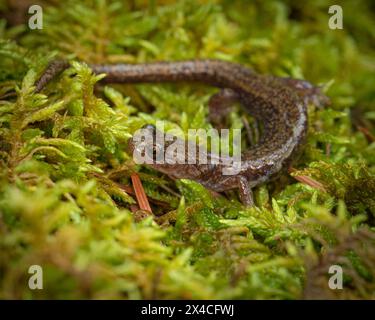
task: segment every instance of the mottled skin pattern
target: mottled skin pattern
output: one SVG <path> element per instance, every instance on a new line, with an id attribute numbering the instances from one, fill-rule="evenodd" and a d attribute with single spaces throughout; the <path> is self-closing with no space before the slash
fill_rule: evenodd
<path id="1" fill-rule="evenodd" d="M 218 60 L 193 60 L 177 62 L 163 62 L 142 64 L 90 65 L 94 73 L 103 73 L 107 75 L 103 82 L 114 83 L 181 82 L 186 81 L 206 83 L 226 90 L 221 93 L 224 98 L 220 107 L 220 93 L 211 100 L 210 111 L 215 110 L 215 100 L 219 110 L 224 108 L 225 100 L 231 101 L 238 100 L 248 112 L 264 125 L 264 133 L 257 145 L 242 154 L 241 159 L 241 169 L 239 173 L 234 175 L 222 175 L 224 163 L 214 164 L 151 164 L 151 166 L 173 178 L 186 178 L 195 180 L 210 189 L 218 192 L 238 188 L 242 202 L 249 206 L 253 205 L 251 189 L 259 184 L 267 181 L 283 169 L 288 167 L 304 140 L 307 129 L 307 103 L 313 103 L 319 105 L 327 103 L 328 99 L 320 92 L 319 88 L 313 86 L 306 81 L 286 78 L 280 78 L 257 74 L 242 65 Z M 38 92 L 57 74 L 68 67 L 70 63 L 63 61 L 55 61 L 46 70 L 36 84 Z M 131 140 L 129 145 L 132 150 L 136 147 Z M 161 146 L 154 145 L 154 150 L 160 150 Z M 149 125 L 146 130 L 156 130 Z"/>

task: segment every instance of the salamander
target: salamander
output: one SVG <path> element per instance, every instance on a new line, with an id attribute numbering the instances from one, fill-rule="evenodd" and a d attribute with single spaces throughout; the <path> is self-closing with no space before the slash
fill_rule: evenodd
<path id="1" fill-rule="evenodd" d="M 227 105 L 237 101 L 263 126 L 263 133 L 256 144 L 241 154 L 240 170 L 232 175 L 223 175 L 223 169 L 227 162 L 219 160 L 217 164 L 207 163 L 189 163 L 163 164 L 153 163 L 149 165 L 175 179 L 185 178 L 195 180 L 209 189 L 219 192 L 238 188 L 241 201 L 247 206 L 253 206 L 252 188 L 267 181 L 276 176 L 284 169 L 289 167 L 303 145 L 308 127 L 307 107 L 310 102 L 320 107 L 330 102 L 319 87 L 315 86 L 304 80 L 285 78 L 259 74 L 240 64 L 218 60 L 201 60 L 180 61 L 172 62 L 160 62 L 137 64 L 89 65 L 95 74 L 105 73 L 106 77 L 102 81 L 109 83 L 142 83 L 181 82 L 198 82 L 214 86 L 223 89 L 218 93 L 210 98 L 209 109 L 213 119 L 222 117 Z M 68 61 L 54 61 L 48 67 L 36 83 L 36 91 L 42 90 L 48 82 L 70 65 Z M 138 147 L 131 138 L 129 145 L 132 152 Z M 144 128 L 154 135 L 156 130 L 152 125 Z M 160 146 L 154 145 L 154 149 L 160 150 Z M 214 156 L 207 151 L 208 157 Z"/>

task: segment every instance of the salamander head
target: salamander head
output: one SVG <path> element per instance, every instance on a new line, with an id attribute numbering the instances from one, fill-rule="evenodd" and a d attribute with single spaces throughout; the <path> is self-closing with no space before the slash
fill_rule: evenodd
<path id="1" fill-rule="evenodd" d="M 140 129 L 135 132 L 133 136 L 128 142 L 128 152 L 133 155 L 133 158 L 137 164 L 141 161 L 140 156 L 145 160 L 147 160 L 146 164 L 151 164 L 157 157 L 157 156 L 161 151 L 161 145 L 157 143 L 156 136 L 156 127 L 150 124 L 147 124 Z"/>
<path id="2" fill-rule="evenodd" d="M 161 172 L 168 174 L 169 176 L 176 177 L 184 176 L 184 173 L 187 168 L 185 165 L 185 148 L 180 149 L 181 154 L 177 153 L 178 152 L 169 155 L 168 148 L 172 143 L 176 143 L 176 140 L 184 145 L 185 141 L 181 139 L 167 139 L 165 134 L 157 130 L 155 126 L 149 124 L 136 131 L 128 143 L 128 148 L 133 157 L 133 160 L 138 164 L 145 164 Z"/>

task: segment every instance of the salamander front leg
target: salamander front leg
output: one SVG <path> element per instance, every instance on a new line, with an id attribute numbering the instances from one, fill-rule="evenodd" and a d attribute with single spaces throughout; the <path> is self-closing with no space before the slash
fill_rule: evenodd
<path id="1" fill-rule="evenodd" d="M 251 207 L 254 206 L 253 193 L 248 182 L 247 178 L 242 176 L 239 176 L 238 178 L 238 182 L 239 194 L 241 202 L 247 207 Z"/>
<path id="2" fill-rule="evenodd" d="M 313 85 L 305 80 L 289 78 L 288 77 L 284 78 L 279 78 L 278 76 L 277 80 L 284 84 L 288 86 L 297 92 L 306 104 L 312 104 L 320 108 L 325 106 L 331 104 L 330 99 L 322 92 L 322 88 Z"/>

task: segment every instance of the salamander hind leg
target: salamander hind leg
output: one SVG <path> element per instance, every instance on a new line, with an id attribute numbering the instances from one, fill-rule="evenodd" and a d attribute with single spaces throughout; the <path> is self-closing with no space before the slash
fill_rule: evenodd
<path id="1" fill-rule="evenodd" d="M 238 176 L 238 182 L 239 194 L 241 202 L 247 207 L 251 207 L 254 206 L 253 193 L 248 182 L 247 178 L 243 176 Z"/>

